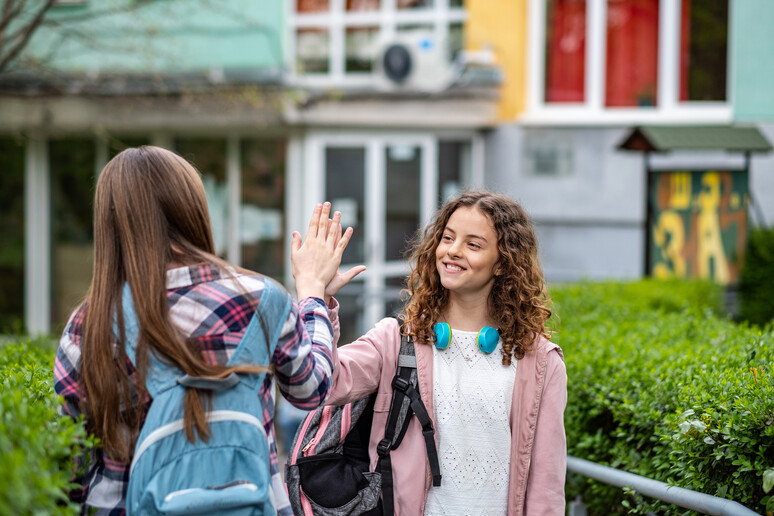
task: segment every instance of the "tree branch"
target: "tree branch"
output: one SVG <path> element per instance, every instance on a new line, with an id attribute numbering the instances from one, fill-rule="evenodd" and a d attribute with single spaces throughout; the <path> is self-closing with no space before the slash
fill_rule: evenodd
<path id="1" fill-rule="evenodd" d="M 46 0 L 28 23 L 19 28 L 15 33 L 7 38 L 0 48 L 0 72 L 2 72 L 7 66 L 21 51 L 25 47 L 35 30 L 41 23 L 47 11 L 52 7 L 56 0 Z M 6 43 L 11 46 L 6 52 Z"/>

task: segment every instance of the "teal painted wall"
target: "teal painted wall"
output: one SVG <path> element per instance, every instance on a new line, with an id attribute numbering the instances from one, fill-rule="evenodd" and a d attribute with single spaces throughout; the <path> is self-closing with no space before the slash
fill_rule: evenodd
<path id="1" fill-rule="evenodd" d="M 25 59 L 38 61 L 43 68 L 69 72 L 102 73 L 118 72 L 181 73 L 217 69 L 246 71 L 273 74 L 283 69 L 284 0 L 91 0 L 82 5 L 58 5 L 47 14 L 47 23 L 35 33 L 24 55 Z"/>
<path id="2" fill-rule="evenodd" d="M 732 97 L 734 109 L 734 119 L 741 122 L 774 121 L 774 30 L 774 0 L 730 0 L 731 8 L 731 57 Z"/>

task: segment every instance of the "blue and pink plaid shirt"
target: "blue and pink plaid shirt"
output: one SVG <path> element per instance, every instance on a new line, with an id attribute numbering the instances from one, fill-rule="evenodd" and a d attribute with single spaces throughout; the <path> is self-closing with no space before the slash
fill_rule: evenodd
<path id="1" fill-rule="evenodd" d="M 284 325 L 273 357 L 274 375 L 268 374 L 259 394 L 263 408 L 262 420 L 269 439 L 271 458 L 272 486 L 279 515 L 292 515 L 279 467 L 273 422 L 275 402 L 275 382 L 282 394 L 295 406 L 309 410 L 322 404 L 331 386 L 333 362 L 332 357 L 333 331 L 327 307 L 320 298 L 307 298 L 294 303 Z M 224 275 L 216 266 L 204 265 L 172 269 L 167 272 L 167 294 L 172 320 L 188 340 L 199 347 L 205 360 L 210 363 L 226 364 L 239 343 L 261 299 L 265 278 L 233 272 Z M 75 482 L 82 486 L 70 493 L 71 500 L 82 505 L 83 513 L 110 515 L 125 515 L 125 499 L 130 465 L 111 460 L 98 450 L 87 463 L 78 464 Z M 56 392 L 64 398 L 62 412 L 75 418 L 80 416 L 79 366 L 81 361 L 80 344 L 83 327 L 84 306 L 73 313 L 61 337 L 54 369 Z M 130 362 L 129 371 L 135 372 Z"/>

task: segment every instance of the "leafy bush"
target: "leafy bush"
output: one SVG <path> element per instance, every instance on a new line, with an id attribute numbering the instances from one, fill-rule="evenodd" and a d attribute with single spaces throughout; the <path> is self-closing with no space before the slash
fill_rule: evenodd
<path id="1" fill-rule="evenodd" d="M 0 514 L 78 514 L 78 509 L 68 502 L 66 494 L 72 476 L 73 456 L 93 446 L 93 440 L 86 437 L 83 424 L 58 416 L 57 409 L 59 402 L 53 390 L 53 369 L 54 353 L 27 341 L 0 347 Z"/>
<path id="2" fill-rule="evenodd" d="M 739 318 L 755 324 L 763 325 L 774 319 L 774 273 L 774 229 L 760 230 L 751 232 L 746 250 L 744 265 L 740 275 L 739 296 L 740 305 Z"/>
<path id="3" fill-rule="evenodd" d="M 626 284 L 585 284 L 551 288 L 562 326 L 554 339 L 564 349 L 568 374 L 568 405 L 565 416 L 569 454 L 696 491 L 735 500 L 759 512 L 772 510 L 774 501 L 766 492 L 774 473 L 774 382 L 771 371 L 774 360 L 774 332 L 737 324 L 719 316 L 720 287 L 705 283 L 647 281 Z M 591 514 L 643 513 L 652 510 L 662 513 L 680 510 L 572 474 L 568 480 L 568 498 L 582 493 Z"/>

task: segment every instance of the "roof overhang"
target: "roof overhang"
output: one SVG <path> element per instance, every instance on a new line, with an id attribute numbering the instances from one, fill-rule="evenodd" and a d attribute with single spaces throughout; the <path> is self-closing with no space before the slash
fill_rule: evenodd
<path id="1" fill-rule="evenodd" d="M 618 149 L 645 152 L 658 152 L 708 150 L 716 150 L 747 153 L 758 152 L 768 152 L 772 151 L 772 146 L 762 133 L 754 126 L 700 126 L 674 125 L 672 126 L 644 126 L 636 127 L 618 147 Z"/>

